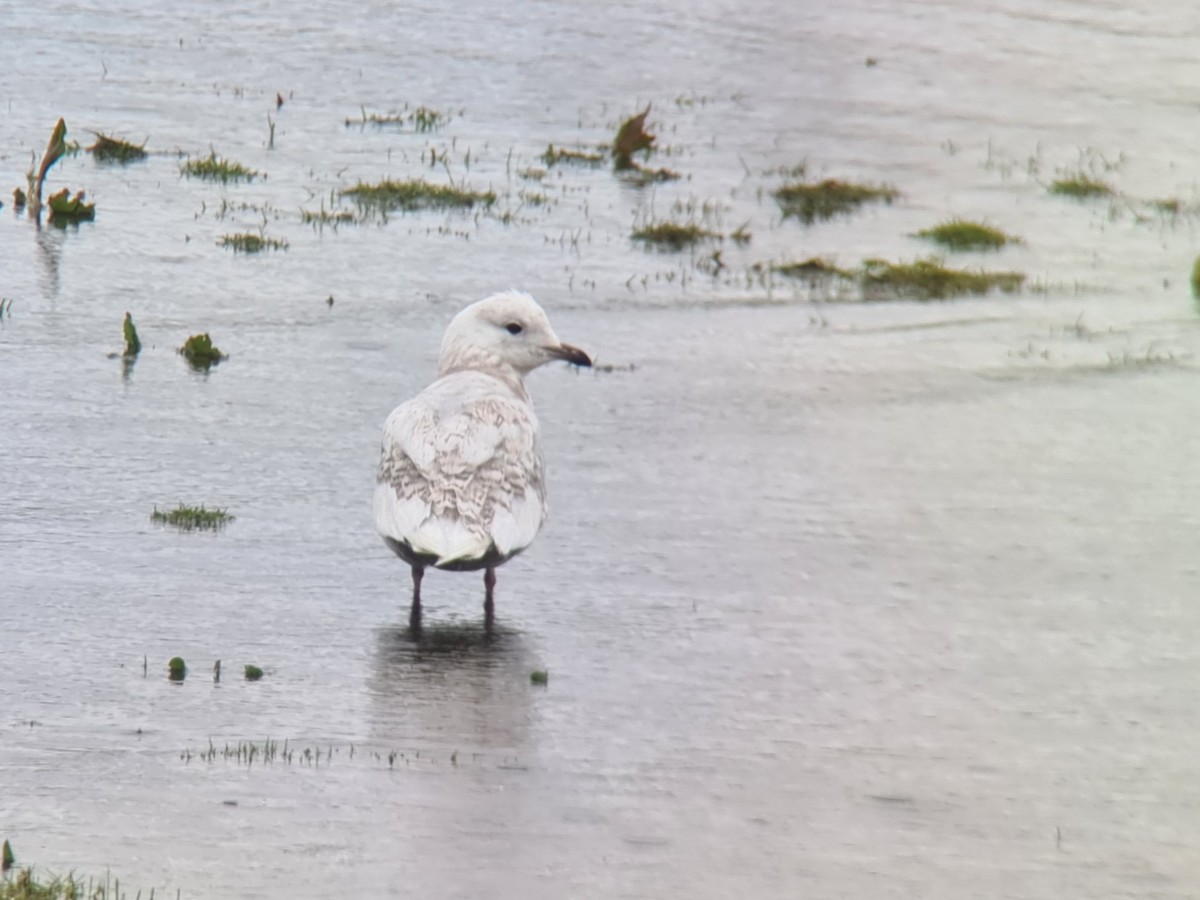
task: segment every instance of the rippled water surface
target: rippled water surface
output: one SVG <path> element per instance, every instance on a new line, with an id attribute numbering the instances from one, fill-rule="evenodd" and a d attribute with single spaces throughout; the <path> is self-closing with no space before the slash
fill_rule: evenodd
<path id="1" fill-rule="evenodd" d="M 1199 858 L 1197 523 L 1196 311 L 1187 282 L 1197 247 L 1199 13 L 1146 3 L 582 4 L 208 4 L 186 11 L 160 3 L 0 5 L 0 297 L 10 301 L 0 325 L 0 828 L 23 865 L 119 875 L 125 887 L 188 897 L 1151 897 L 1192 897 Z M 499 571 L 497 633 L 484 635 L 478 575 L 431 573 L 425 582 L 426 634 L 407 632 L 408 571 L 373 535 L 368 511 L 380 425 L 390 409 L 430 379 L 443 326 L 464 303 L 509 285 L 533 291 L 562 335 L 612 371 L 543 370 L 530 377 L 551 469 L 552 519 L 534 547 Z M 956 256 L 952 263 L 1026 272 L 1023 294 L 938 304 L 835 302 L 768 270 L 819 254 L 843 266 L 930 253 L 911 233 L 955 215 L 984 219 L 1025 240 L 996 254 Z M 40 230 L 7 202 L 60 115 L 81 144 L 96 130 L 147 143 L 149 160 L 123 168 L 72 155 L 52 169 L 48 188 L 85 189 L 98 206 L 95 223 Z M 418 176 L 497 192 L 488 213 L 415 213 L 331 229 L 303 223 L 300 211 L 351 209 L 337 192 L 360 181 Z M 671 182 L 637 188 L 602 167 L 544 166 L 546 145 L 594 148 L 645 105 Z M 892 183 L 896 202 L 809 227 L 782 218 L 770 194 L 802 162 L 810 176 Z M 692 252 L 650 253 L 629 240 L 634 226 L 665 218 L 693 221 L 727 237 Z M 219 534 L 183 534 L 151 524 L 150 511 L 182 501 L 226 507 L 237 518 Z M 180 177 L 181 156 L 213 151 L 263 172 L 253 183 L 223 186 Z M 1080 204 L 1048 194 L 1052 179 L 1080 171 L 1112 183 L 1114 198 Z M 203 330 L 231 357 L 206 376 L 191 373 L 173 348 Z M 350 122 L 424 105 L 449 116 L 433 133 Z M 221 235 L 248 231 L 287 242 L 286 251 L 242 256 L 217 245 Z M 146 347 L 132 367 L 115 358 L 129 310 Z M 192 667 L 182 685 L 165 678 L 175 654 Z M 256 684 L 240 678 L 247 662 L 267 670 Z"/>

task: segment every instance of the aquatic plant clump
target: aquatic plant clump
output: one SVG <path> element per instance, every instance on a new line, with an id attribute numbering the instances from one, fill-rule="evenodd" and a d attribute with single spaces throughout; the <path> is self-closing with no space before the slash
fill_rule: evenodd
<path id="1" fill-rule="evenodd" d="M 181 166 L 181 172 L 186 176 L 225 183 L 243 181 L 250 181 L 259 176 L 260 173 L 241 164 L 219 157 L 214 149 L 208 157 L 195 160 L 189 160 Z"/>
<path id="2" fill-rule="evenodd" d="M 772 266 L 772 271 L 790 278 L 805 279 L 813 281 L 836 277 L 846 279 L 854 278 L 854 273 L 840 268 L 824 259 L 819 257 L 813 257 L 806 260 L 796 262 L 784 263 Z"/>
<path id="3" fill-rule="evenodd" d="M 702 241 L 721 239 L 721 235 L 694 224 L 682 224 L 668 221 L 650 224 L 634 231 L 630 237 L 634 240 L 662 250 L 678 251 Z"/>
<path id="4" fill-rule="evenodd" d="M 190 336 L 180 348 L 176 351 L 184 356 L 187 361 L 192 367 L 200 369 L 207 369 L 228 357 L 214 346 L 208 332 Z"/>
<path id="5" fill-rule="evenodd" d="M 268 249 L 275 250 L 286 250 L 288 246 L 286 240 L 268 238 L 252 233 L 224 234 L 218 241 L 220 246 L 242 253 L 257 253 Z"/>
<path id="6" fill-rule="evenodd" d="M 553 144 L 549 144 L 546 151 L 538 158 L 548 167 L 552 167 L 560 163 L 580 164 L 590 166 L 598 166 L 604 163 L 605 159 L 604 153 L 560 148 L 556 148 Z"/>
<path id="7" fill-rule="evenodd" d="M 93 221 L 95 217 L 95 204 L 85 203 L 85 195 L 82 190 L 72 196 L 68 188 L 64 188 L 58 192 L 50 196 L 47 201 L 50 222 L 59 225 L 75 224 L 85 221 Z"/>
<path id="8" fill-rule="evenodd" d="M 827 179 L 818 183 L 796 182 L 779 187 L 773 194 L 785 217 L 796 217 L 806 224 L 848 213 L 869 202 L 884 202 L 889 204 L 900 195 L 893 186 L 885 185 L 859 184 L 832 179 Z"/>
<path id="9" fill-rule="evenodd" d="M 891 263 L 873 258 L 864 262 L 860 277 L 864 299 L 869 301 L 893 299 L 938 300 L 961 296 L 980 295 L 996 290 L 1006 293 L 1016 293 L 1025 283 L 1025 274 L 1017 272 L 989 272 L 947 268 L 938 259 L 923 259 L 908 263 Z"/>
<path id="10" fill-rule="evenodd" d="M 130 313 L 126 311 L 123 323 L 123 335 L 125 342 L 125 348 L 122 356 L 131 359 L 137 357 L 142 347 L 138 334 Z"/>
<path id="11" fill-rule="evenodd" d="M 933 242 L 953 251 L 997 250 L 1010 243 L 1019 243 L 1020 239 L 985 224 L 962 219 L 953 219 L 933 227 L 917 232 L 916 236 Z"/>
<path id="12" fill-rule="evenodd" d="M 497 197 L 493 191 L 474 191 L 463 187 L 433 184 L 420 179 L 412 179 L 404 181 L 385 180 L 375 184 L 360 183 L 341 192 L 341 196 L 351 198 L 362 210 L 384 213 L 395 211 L 414 211 L 426 209 L 469 209 L 478 205 L 488 207 L 495 203 Z"/>
<path id="13" fill-rule="evenodd" d="M 152 522 L 172 526 L 184 531 L 203 530 L 218 530 L 236 518 L 224 509 L 218 508 L 208 509 L 204 505 L 190 506 L 180 503 L 175 509 L 161 510 L 155 507 L 150 517 Z"/>
<path id="14" fill-rule="evenodd" d="M 629 118 L 622 123 L 614 140 L 612 150 L 615 170 L 633 169 L 636 165 L 632 158 L 634 154 L 640 152 L 647 158 L 652 151 L 656 136 L 645 130 L 645 122 L 651 107 L 647 106 L 642 112 Z"/>
<path id="15" fill-rule="evenodd" d="M 92 146 L 86 148 L 97 162 L 118 164 L 122 165 L 146 159 L 148 155 L 143 145 L 137 145 L 97 132 L 95 141 Z"/>

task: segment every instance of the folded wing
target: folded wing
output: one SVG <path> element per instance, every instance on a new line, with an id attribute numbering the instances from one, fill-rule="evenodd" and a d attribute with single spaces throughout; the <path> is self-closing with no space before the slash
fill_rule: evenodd
<path id="1" fill-rule="evenodd" d="M 506 559 L 530 544 L 539 531 L 545 516 L 544 482 L 535 415 L 530 405 L 499 381 L 477 372 L 465 372 L 443 378 L 417 397 L 396 408 L 385 424 L 373 509 L 376 527 L 382 535 L 407 544 L 418 553 L 436 557 L 436 565 L 484 557 L 491 551 Z"/>

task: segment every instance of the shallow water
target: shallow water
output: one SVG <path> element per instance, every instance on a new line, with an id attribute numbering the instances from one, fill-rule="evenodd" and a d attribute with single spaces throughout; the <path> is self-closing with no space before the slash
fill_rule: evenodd
<path id="1" fill-rule="evenodd" d="M 16 187 L 59 114 L 83 143 L 93 128 L 141 141 L 160 153 L 131 168 L 98 167 L 84 154 L 56 165 L 50 187 L 85 188 L 99 205 L 96 223 L 60 232 L 0 209 L 0 294 L 14 304 L 0 324 L 0 830 L 26 865 L 120 876 L 124 886 L 192 896 L 729 897 L 1191 896 L 1196 868 L 1198 588 L 1195 356 L 1200 340 L 1188 287 L 1197 218 L 1148 213 L 1147 199 L 1195 201 L 1194 22 L 1187 11 L 1086 4 L 853 4 L 835 11 L 768 2 L 750 7 L 539 3 L 513 7 L 320 5 L 305 11 L 209 4 L 204 20 L 155 4 L 52 4 L 4 11 L 0 188 Z M 372 533 L 368 514 L 379 429 L 389 409 L 429 380 L 443 324 L 464 302 L 510 284 L 534 291 L 563 336 L 619 370 L 596 374 L 553 367 L 530 378 L 550 462 L 552 519 L 534 547 L 499 571 L 497 635 L 484 637 L 477 575 L 429 574 L 423 641 L 406 633 L 408 574 Z M 844 265 L 929 252 L 908 234 L 953 215 L 983 217 L 1027 242 L 971 264 L 1026 270 L 1045 290 L 950 304 L 822 304 L 749 266 L 825 254 Z M 516 221 L 429 213 L 321 232 L 298 220 L 354 181 L 426 173 L 430 146 L 447 155 L 453 178 L 496 190 Z M 548 145 L 595 144 L 648 101 L 674 183 L 638 191 L 601 170 L 553 168 L 540 186 L 519 176 Z M 780 219 L 768 193 L 802 159 L 812 174 L 891 182 L 904 193 L 896 203 L 807 229 Z M 748 221 L 749 246 L 723 242 L 717 277 L 697 254 L 646 254 L 627 239 L 633 222 L 668 215 L 677 201 L 724 234 Z M 181 500 L 228 507 L 237 519 L 221 534 L 180 534 L 151 525 L 149 511 Z M 203 155 L 211 147 L 268 175 L 230 188 L 179 178 L 176 150 Z M 345 118 L 410 105 L 454 111 L 434 135 L 345 126 Z M 1047 196 L 1048 180 L 1081 164 L 1120 188 L 1120 201 L 1082 205 Z M 232 357 L 205 377 L 189 372 L 172 349 L 203 329 Z M 219 234 L 261 227 L 289 250 L 250 258 L 215 246 Z M 147 349 L 126 373 L 115 358 L 124 311 L 132 311 Z M 270 738 L 293 751 L 292 761 L 226 758 L 224 746 Z M 192 666 L 183 685 L 164 677 L 172 655 Z M 553 201 L 532 209 L 518 195 L 536 187 Z M 246 662 L 268 671 L 257 684 L 240 679 Z"/>

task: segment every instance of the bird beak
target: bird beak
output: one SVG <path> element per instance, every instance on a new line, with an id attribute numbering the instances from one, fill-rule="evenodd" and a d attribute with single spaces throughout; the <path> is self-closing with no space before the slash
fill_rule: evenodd
<path id="1" fill-rule="evenodd" d="M 546 348 L 547 352 L 553 357 L 581 367 L 591 367 L 593 362 L 583 350 L 567 344 L 560 344 L 560 345 Z"/>

